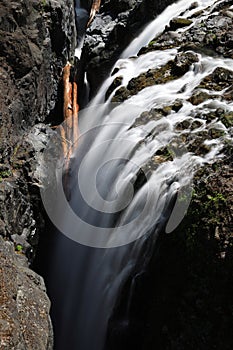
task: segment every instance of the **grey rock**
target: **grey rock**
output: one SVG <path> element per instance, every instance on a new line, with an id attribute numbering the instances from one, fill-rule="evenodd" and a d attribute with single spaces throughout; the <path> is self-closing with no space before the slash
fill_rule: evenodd
<path id="1" fill-rule="evenodd" d="M 0 300 L 1 304 L 0 313 L 0 348 L 7 350 L 53 350 L 52 329 L 51 322 L 49 317 L 50 301 L 46 295 L 46 291 L 43 279 L 27 267 L 26 259 L 23 255 L 14 253 L 13 243 L 5 242 L 0 236 L 0 255 L 1 277 Z"/>

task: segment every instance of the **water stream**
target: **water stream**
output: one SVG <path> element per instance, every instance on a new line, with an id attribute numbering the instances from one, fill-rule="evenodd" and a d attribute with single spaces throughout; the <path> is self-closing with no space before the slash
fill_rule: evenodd
<path id="1" fill-rule="evenodd" d="M 104 103 L 106 90 L 117 76 L 123 75 L 122 86 L 126 86 L 130 79 L 152 68 L 161 67 L 176 56 L 177 49 L 151 52 L 135 58 L 128 58 L 134 55 L 158 33 L 162 31 L 170 19 L 182 12 L 187 16 L 194 10 L 188 10 L 187 0 L 181 0 L 168 8 L 144 30 L 142 34 L 129 45 L 115 65 L 119 70 L 107 79 L 88 108 L 80 113 L 79 120 L 80 136 L 77 149 L 73 155 L 70 176 L 70 197 L 68 203 L 62 190 L 61 171 L 57 172 L 58 185 L 54 195 L 56 203 L 67 203 L 49 208 L 49 214 L 61 233 L 57 232 L 53 252 L 48 287 L 52 302 L 52 310 L 56 339 L 55 350 L 103 350 L 110 317 L 117 299 L 128 277 L 144 270 L 151 256 L 158 235 L 173 231 L 182 219 L 189 204 L 191 196 L 193 175 L 198 168 L 211 161 L 220 154 L 222 143 L 220 139 L 206 141 L 210 151 L 203 155 L 197 155 L 188 151 L 189 141 L 183 142 L 187 134 L 193 134 L 216 127 L 227 132 L 225 126 L 219 122 L 213 121 L 207 125 L 206 121 L 197 117 L 195 113 L 201 107 L 192 105 L 187 99 L 201 80 L 218 66 L 233 69 L 232 60 L 209 57 L 198 54 L 199 61 L 193 64 L 188 72 L 180 78 L 162 85 L 157 85 L 146 88 L 120 105 L 112 105 L 110 101 L 114 93 Z M 183 107 L 165 117 L 152 119 L 145 123 L 141 123 L 143 112 L 173 104 L 178 99 L 183 101 Z M 229 110 L 233 109 L 232 103 L 210 99 L 205 104 L 205 109 L 214 110 L 218 107 Z M 177 124 L 187 121 L 191 125 L 198 120 L 199 126 L 188 131 L 177 129 Z M 170 155 L 166 161 L 161 160 L 158 152 L 165 149 L 170 150 Z M 213 0 L 199 1 L 200 10 L 212 4 Z M 53 193 L 48 200 L 44 193 L 44 200 L 49 205 L 53 199 Z M 186 200 L 181 207 L 179 201 L 185 194 Z M 140 258 L 140 271 L 136 266 Z"/>

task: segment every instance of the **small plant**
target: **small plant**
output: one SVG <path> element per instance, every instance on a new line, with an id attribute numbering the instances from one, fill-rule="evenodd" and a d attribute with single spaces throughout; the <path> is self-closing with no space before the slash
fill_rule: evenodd
<path id="1" fill-rule="evenodd" d="M 15 250 L 18 252 L 22 252 L 23 249 L 22 245 L 18 244 L 18 246 L 17 244 Z"/>
<path id="2" fill-rule="evenodd" d="M 220 193 L 213 193 L 213 195 L 207 195 L 207 198 L 212 202 L 216 204 L 218 204 L 220 202 L 226 202 L 226 200 L 224 196 Z"/>
<path id="3" fill-rule="evenodd" d="M 0 171 L 0 182 L 2 182 L 4 178 L 6 178 L 10 176 L 11 176 L 11 171 L 9 170 L 4 170 Z"/>

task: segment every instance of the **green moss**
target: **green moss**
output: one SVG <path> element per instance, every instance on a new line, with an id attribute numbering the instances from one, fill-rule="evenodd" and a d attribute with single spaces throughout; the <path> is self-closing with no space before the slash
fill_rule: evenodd
<path id="1" fill-rule="evenodd" d="M 156 45 L 156 41 L 154 40 L 153 40 L 148 44 L 149 47 L 154 46 L 155 43 Z"/>
<path id="2" fill-rule="evenodd" d="M 213 204 L 217 207 L 219 206 L 220 202 L 226 202 L 226 200 L 222 194 L 217 192 L 215 192 L 211 195 L 208 194 L 207 197 L 209 201 L 208 203 L 207 201 L 207 205 L 211 205 Z"/>
<path id="3" fill-rule="evenodd" d="M 10 175 L 11 177 L 11 171 L 9 170 L 3 170 L 1 171 L 0 172 L 0 182 L 4 181 L 2 180 L 9 177 Z"/>
<path id="4" fill-rule="evenodd" d="M 184 18 L 180 17 L 178 18 L 173 18 L 170 22 L 170 27 L 169 29 L 173 31 L 178 29 L 181 28 L 191 25 L 193 23 L 192 20 L 191 20 Z"/>
<path id="5" fill-rule="evenodd" d="M 221 120 L 222 122 L 227 128 L 233 126 L 233 112 L 230 112 L 222 116 Z"/>

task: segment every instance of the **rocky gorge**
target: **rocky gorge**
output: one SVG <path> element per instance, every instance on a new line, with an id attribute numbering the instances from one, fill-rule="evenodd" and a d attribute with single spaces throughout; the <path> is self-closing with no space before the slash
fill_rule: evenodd
<path id="1" fill-rule="evenodd" d="M 129 277 L 117 302 L 108 325 L 106 349 L 195 349 L 232 349 L 233 276 L 232 189 L 232 138 L 233 116 L 232 109 L 221 108 L 221 101 L 227 101 L 232 107 L 232 68 L 217 67 L 183 100 L 178 99 L 172 104 L 146 111 L 135 121 L 136 125 L 145 125 L 149 122 L 170 116 L 181 109 L 186 102 L 196 107 L 189 119 L 175 125 L 190 152 L 203 156 L 211 149 L 206 141 L 222 140 L 223 144 L 220 156 L 200 169 L 194 176 L 192 199 L 187 214 L 178 228 L 169 235 L 161 235 L 145 271 L 136 278 L 136 286 L 133 291 L 129 287 L 136 276 Z M 0 321 L 1 349 L 53 349 L 53 332 L 49 314 L 50 304 L 42 278 L 30 269 L 37 253 L 39 239 L 45 235 L 46 215 L 41 202 L 39 190 L 38 166 L 52 130 L 49 126 L 58 124 L 62 121 L 61 110 L 61 81 L 62 69 L 68 60 L 72 62 L 76 43 L 73 0 L 47 1 L 22 0 L 17 2 L 3 1 L 0 5 L 1 14 L 0 29 L 1 92 L 0 101 L 1 116 L 0 141 L 1 158 L 0 173 L 1 210 L 0 219 L 0 258 L 1 264 Z M 110 73 L 114 78 L 106 90 L 105 99 L 114 102 L 123 102 L 150 87 L 175 81 L 189 72 L 191 67 L 199 62 L 201 56 L 232 60 L 233 11 L 231 1 L 215 1 L 213 6 L 200 11 L 196 10 L 198 3 L 193 2 L 189 9 L 191 15 L 184 19 L 184 12 L 171 20 L 163 31 L 138 52 L 132 60 L 155 51 L 178 50 L 166 64 L 151 68 L 133 77 L 125 85 L 120 71 L 114 64 L 128 44 L 135 38 L 145 25 L 174 1 L 126 0 L 105 0 L 86 34 L 82 55 L 77 65 L 80 72 L 80 86 L 85 71 L 91 88 L 91 95 L 95 95 L 103 81 Z M 156 167 L 172 157 L 168 148 L 154 155 L 146 169 Z M 127 327 L 123 327 L 129 295 L 131 299 Z M 204 131 L 201 127 L 202 123 L 208 126 Z M 212 99 L 214 108 L 209 108 Z M 185 85 L 179 89 L 185 91 Z"/>

